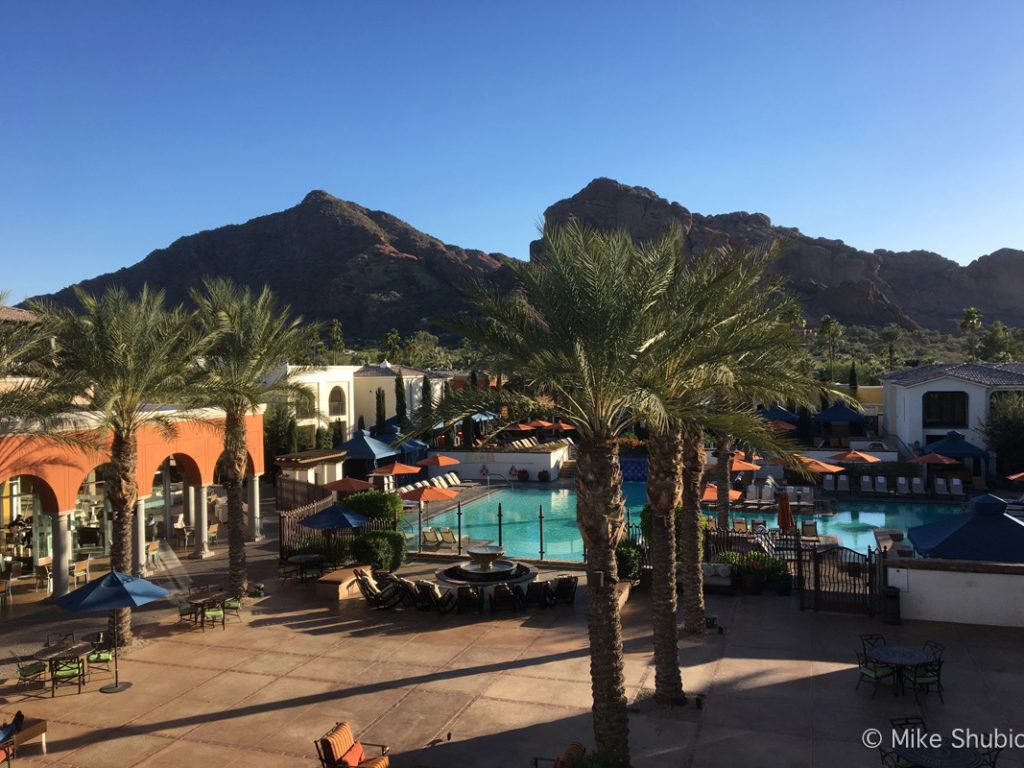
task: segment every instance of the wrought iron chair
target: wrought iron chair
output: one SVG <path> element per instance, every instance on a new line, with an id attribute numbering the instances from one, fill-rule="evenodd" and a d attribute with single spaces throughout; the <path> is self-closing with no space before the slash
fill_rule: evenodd
<path id="1" fill-rule="evenodd" d="M 11 656 L 14 658 L 18 674 L 18 687 L 27 687 L 33 683 L 37 683 L 41 686 L 45 685 L 46 681 L 47 663 L 40 661 L 25 661 L 11 651 Z"/>
<path id="2" fill-rule="evenodd" d="M 930 662 L 912 667 L 903 671 L 903 679 L 911 685 L 915 695 L 915 701 L 919 701 L 919 692 L 930 694 L 933 689 L 938 693 L 941 703 L 944 703 L 943 690 L 941 677 L 943 662 L 938 659 Z"/>
<path id="3" fill-rule="evenodd" d="M 460 614 L 466 611 L 475 611 L 478 613 L 483 613 L 484 607 L 484 593 L 477 587 L 473 585 L 463 585 L 458 588 L 456 596 L 457 598 L 457 609 Z"/>
<path id="4" fill-rule="evenodd" d="M 533 581 L 527 585 L 523 600 L 523 606 L 528 608 L 533 605 L 539 605 L 542 609 L 555 605 L 556 602 L 555 593 L 549 581 Z"/>
<path id="5" fill-rule="evenodd" d="M 111 665 L 113 660 L 113 647 L 107 638 L 105 631 L 98 631 L 84 638 L 93 643 L 94 649 L 86 655 L 86 661 L 88 665 L 89 671 L 97 667 L 104 669 L 108 673 L 112 671 Z"/>
<path id="6" fill-rule="evenodd" d="M 63 659 L 55 659 L 51 664 L 51 698 L 55 696 L 56 689 L 61 685 L 76 685 L 80 694 L 86 676 L 84 659 L 78 658 L 65 658 Z"/>
<path id="7" fill-rule="evenodd" d="M 931 655 L 935 660 L 942 660 L 942 657 L 945 650 L 945 646 L 934 641 L 928 640 L 923 645 L 923 649 Z"/>
<path id="8" fill-rule="evenodd" d="M 873 634 L 864 634 L 860 636 L 860 638 L 862 645 L 862 651 L 866 654 L 868 650 L 872 649 L 878 646 L 887 644 L 884 636 L 880 634 L 875 633 Z"/>
<path id="9" fill-rule="evenodd" d="M 859 689 L 859 685 L 863 682 L 870 682 L 873 686 L 872 699 L 877 693 L 878 687 L 887 680 L 892 684 L 894 696 L 896 693 L 896 670 L 889 666 L 877 664 L 869 659 L 863 653 L 857 653 L 859 678 L 855 690 Z"/>
<path id="10" fill-rule="evenodd" d="M 556 603 L 564 603 L 570 605 L 574 604 L 576 592 L 578 587 L 579 577 L 570 575 L 560 575 L 556 577 L 554 590 L 555 600 Z"/>
<path id="11" fill-rule="evenodd" d="M 457 598 L 451 591 L 442 592 L 438 584 L 422 580 L 416 582 L 418 598 L 416 607 L 421 610 L 436 610 L 443 614 L 449 613 L 457 608 Z"/>

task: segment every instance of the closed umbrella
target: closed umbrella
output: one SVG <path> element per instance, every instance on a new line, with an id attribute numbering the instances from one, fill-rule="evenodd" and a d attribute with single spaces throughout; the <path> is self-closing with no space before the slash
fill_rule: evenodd
<path id="1" fill-rule="evenodd" d="M 123 608 L 134 608 L 171 595 L 169 591 L 144 579 L 112 571 L 102 577 L 57 599 L 56 604 L 62 608 L 74 613 L 112 611 Z M 123 691 L 131 687 L 131 682 L 119 682 L 117 622 L 114 622 L 115 633 L 113 643 L 114 652 L 115 678 L 114 683 L 100 688 L 101 693 L 114 693 Z"/>
<path id="2" fill-rule="evenodd" d="M 777 495 L 778 517 L 778 525 L 781 530 L 792 530 L 796 528 L 795 520 L 791 508 L 788 493 L 784 490 Z"/>

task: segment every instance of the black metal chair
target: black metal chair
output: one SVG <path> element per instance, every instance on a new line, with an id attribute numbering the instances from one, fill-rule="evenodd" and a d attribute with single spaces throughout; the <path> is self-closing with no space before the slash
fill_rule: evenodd
<path id="1" fill-rule="evenodd" d="M 456 596 L 457 598 L 457 609 L 459 614 L 469 611 L 475 611 L 478 613 L 483 613 L 484 607 L 484 593 L 477 587 L 473 585 L 463 585 L 458 588 Z"/>
<path id="2" fill-rule="evenodd" d="M 48 647 L 67 642 L 75 642 L 75 636 L 73 632 L 59 632 L 48 633 L 45 645 Z"/>
<path id="3" fill-rule="evenodd" d="M 861 653 L 857 654 L 859 678 L 855 690 L 859 689 L 859 685 L 863 682 L 869 682 L 874 686 L 872 697 L 874 697 L 880 685 L 887 680 L 893 685 L 893 694 L 896 695 L 896 674 L 895 669 L 887 665 L 880 665 L 873 662 Z"/>
<path id="4" fill-rule="evenodd" d="M 933 659 L 941 661 L 945 650 L 945 646 L 934 641 L 928 640 L 923 645 L 923 649 L 931 655 Z"/>
<path id="5" fill-rule="evenodd" d="M 80 694 L 85 680 L 85 663 L 83 659 L 77 658 L 66 658 L 64 659 L 56 659 L 51 662 L 51 698 L 55 696 L 56 689 L 61 685 L 76 685 Z"/>
<path id="6" fill-rule="evenodd" d="M 513 611 L 518 611 L 521 606 L 520 602 L 520 598 L 512 587 L 506 583 L 500 583 L 494 586 L 489 599 L 491 611 L 503 608 Z"/>
<path id="7" fill-rule="evenodd" d="M 108 673 L 112 671 L 113 653 L 113 646 L 107 639 L 105 631 L 98 631 L 84 638 L 93 644 L 93 650 L 87 654 L 86 659 L 89 671 L 95 668 L 102 668 Z"/>
<path id="8" fill-rule="evenodd" d="M 939 694 L 940 702 L 944 703 L 942 682 L 941 677 L 943 662 L 937 659 L 927 663 L 914 666 L 903 670 L 903 678 L 905 682 L 910 683 L 915 695 L 915 701 L 919 701 L 919 692 L 930 694 L 933 689 Z"/>
<path id="9" fill-rule="evenodd" d="M 357 568 L 354 572 L 359 589 L 367 603 L 376 609 L 388 609 L 393 607 L 401 601 L 401 595 L 395 585 L 387 585 L 382 589 L 363 572 Z"/>
<path id="10" fill-rule="evenodd" d="M 555 593 L 549 581 L 533 581 L 527 585 L 523 599 L 523 606 L 527 608 L 534 605 L 545 608 L 555 605 Z"/>
<path id="11" fill-rule="evenodd" d="M 555 602 L 573 605 L 579 581 L 579 576 L 563 575 L 559 575 L 556 579 L 554 588 Z"/>
<path id="12" fill-rule="evenodd" d="M 862 644 L 862 650 L 866 655 L 867 651 L 878 646 L 887 644 L 884 636 L 880 634 L 874 633 L 860 635 L 860 639 Z"/>
<path id="13" fill-rule="evenodd" d="M 457 608 L 457 598 L 451 591 L 442 592 L 437 583 L 421 580 L 416 582 L 417 593 L 418 597 L 416 607 L 423 611 L 436 610 L 443 615 L 449 613 Z"/>

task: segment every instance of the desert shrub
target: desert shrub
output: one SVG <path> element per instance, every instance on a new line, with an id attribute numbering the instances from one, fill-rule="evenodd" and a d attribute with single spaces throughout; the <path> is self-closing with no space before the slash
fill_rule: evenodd
<path id="1" fill-rule="evenodd" d="M 399 531 L 370 531 L 355 538 L 352 543 L 352 556 L 357 562 L 368 564 L 373 568 L 379 570 L 395 571 L 403 564 L 405 553 L 405 541 L 404 534 Z"/>
<path id="2" fill-rule="evenodd" d="M 630 539 L 623 539 L 616 548 L 616 559 L 619 578 L 624 581 L 634 581 L 640 578 L 642 559 L 640 547 Z"/>

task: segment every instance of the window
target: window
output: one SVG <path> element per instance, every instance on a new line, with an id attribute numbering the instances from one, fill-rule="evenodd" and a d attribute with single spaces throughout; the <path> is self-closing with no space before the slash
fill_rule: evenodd
<path id="1" fill-rule="evenodd" d="M 347 415 L 346 410 L 346 400 L 344 392 L 341 387 L 336 386 L 331 391 L 329 395 L 329 416 L 343 416 Z"/>
<path id="2" fill-rule="evenodd" d="M 967 428 L 968 396 L 966 392 L 928 392 L 923 395 L 923 427 L 928 428 Z"/>

